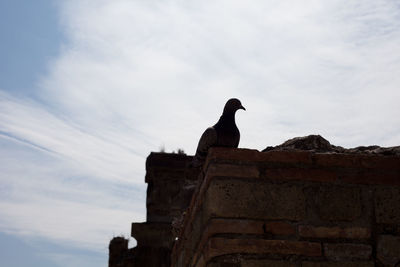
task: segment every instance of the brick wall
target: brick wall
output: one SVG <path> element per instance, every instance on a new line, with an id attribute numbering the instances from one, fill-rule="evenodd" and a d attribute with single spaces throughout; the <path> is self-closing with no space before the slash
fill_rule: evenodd
<path id="1" fill-rule="evenodd" d="M 257 150 L 213 148 L 209 153 L 200 178 L 200 184 L 187 210 L 182 231 L 174 245 L 172 255 L 172 266 L 244 267 L 249 266 L 304 266 L 308 267 L 335 266 L 400 266 L 400 156 L 355 155 L 285 151 L 258 152 Z"/>
<path id="2" fill-rule="evenodd" d="M 146 174 L 145 181 L 148 185 L 147 192 L 146 206 L 147 210 L 146 222 L 138 223 L 132 223 L 131 235 L 137 240 L 137 246 L 129 250 L 127 245 L 121 246 L 113 239 L 110 244 L 110 252 L 109 267 L 170 267 L 171 251 L 175 237 L 171 224 L 173 220 L 179 218 L 187 208 L 189 204 L 198 181 L 198 169 L 189 168 L 188 165 L 192 161 L 192 157 L 180 154 L 156 153 L 152 152 L 148 157 L 146 161 Z"/>

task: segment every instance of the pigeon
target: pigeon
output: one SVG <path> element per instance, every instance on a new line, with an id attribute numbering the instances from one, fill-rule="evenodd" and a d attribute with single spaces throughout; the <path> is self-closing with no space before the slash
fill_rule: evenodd
<path id="1" fill-rule="evenodd" d="M 202 165 L 207 155 L 208 151 L 210 147 L 228 147 L 237 148 L 239 143 L 240 137 L 240 133 L 236 125 L 235 120 L 235 114 L 237 110 L 241 109 L 246 110 L 238 99 L 232 98 L 227 101 L 224 108 L 223 113 L 218 122 L 214 126 L 207 128 L 200 138 L 196 152 L 192 164 L 194 167 L 198 167 Z"/>

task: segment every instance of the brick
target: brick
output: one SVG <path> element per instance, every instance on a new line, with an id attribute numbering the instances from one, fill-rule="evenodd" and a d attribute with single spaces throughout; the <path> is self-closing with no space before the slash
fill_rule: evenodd
<path id="1" fill-rule="evenodd" d="M 400 224 L 400 188 L 387 187 L 383 188 L 377 188 L 375 191 L 375 214 L 377 223 L 388 224 Z"/>
<path id="2" fill-rule="evenodd" d="M 314 201 L 315 201 L 317 209 L 317 213 L 322 220 L 329 221 L 353 221 L 361 216 L 361 196 L 359 188 L 352 188 L 336 186 L 324 186 L 319 189 L 316 193 Z"/>
<path id="3" fill-rule="evenodd" d="M 346 172 L 341 175 L 341 179 L 344 183 L 357 184 L 361 184 L 394 185 L 400 185 L 400 172 L 398 171 L 373 170 L 361 169 L 357 172 Z"/>
<path id="4" fill-rule="evenodd" d="M 377 258 L 386 266 L 395 266 L 396 263 L 400 263 L 400 236 L 384 235 L 380 235 L 379 237 L 378 235 L 377 254 Z"/>
<path id="5" fill-rule="evenodd" d="M 262 259 L 255 259 L 251 260 L 243 260 L 241 263 L 241 267 L 296 267 L 296 264 L 291 262 L 285 261 L 270 260 Z"/>
<path id="6" fill-rule="evenodd" d="M 240 263 L 232 262 L 211 262 L 213 263 L 209 263 L 205 266 L 210 267 L 241 267 Z M 197 266 L 201 266 L 203 265 L 197 264 Z"/>
<path id="7" fill-rule="evenodd" d="M 174 240 L 172 235 L 170 223 L 152 223 L 146 222 L 144 223 L 132 223 L 131 234 L 137 241 L 138 246 L 164 247 L 170 248 Z"/>
<path id="8" fill-rule="evenodd" d="M 365 155 L 360 158 L 360 166 L 363 168 L 371 168 L 385 170 L 400 170 L 400 156 L 392 156 L 372 155 Z"/>
<path id="9" fill-rule="evenodd" d="M 250 220 L 244 220 L 236 219 L 238 220 L 230 219 L 211 219 L 206 231 L 210 236 L 216 234 L 224 233 L 241 234 L 255 234 L 262 235 L 266 233 L 269 233 L 277 235 L 294 235 L 296 232 L 295 227 L 290 224 L 286 222 L 269 222 Z"/>
<path id="10" fill-rule="evenodd" d="M 305 216 L 305 197 L 301 186 L 291 185 L 277 185 L 261 181 L 257 182 L 250 182 L 239 179 L 215 179 L 211 181 L 205 197 L 205 203 L 209 216 L 213 217 L 232 218 L 241 218 L 271 220 L 302 220 Z"/>
<path id="11" fill-rule="evenodd" d="M 372 250 L 372 246 L 363 244 L 343 243 L 336 244 L 324 243 L 324 253 L 327 258 L 331 260 L 339 261 L 348 260 L 368 260 L 371 256 Z"/>
<path id="12" fill-rule="evenodd" d="M 359 166 L 360 164 L 360 156 L 356 155 L 343 154 L 331 153 L 316 153 L 311 156 L 315 165 L 323 167 L 352 167 Z"/>
<path id="13" fill-rule="evenodd" d="M 301 267 L 374 267 L 375 265 L 375 263 L 371 261 L 351 261 L 347 262 L 302 262 L 302 263 Z"/>
<path id="14" fill-rule="evenodd" d="M 299 225 L 299 234 L 301 237 L 318 238 L 333 238 L 356 239 L 367 239 L 371 237 L 371 233 L 369 228 L 359 227 L 345 227 L 347 228 L 339 227 L 324 227 L 322 226 L 318 227 L 306 225 Z"/>
<path id="15" fill-rule="evenodd" d="M 197 246 L 197 250 L 201 249 L 208 240 L 213 236 L 219 234 L 237 234 L 244 235 L 242 234 L 263 235 L 266 233 L 277 235 L 296 235 L 295 227 L 290 224 L 286 222 L 268 222 L 252 220 L 230 219 L 225 219 L 215 218 L 210 220 L 205 230 L 199 234 L 203 235 L 200 242 Z M 193 229 L 190 240 L 194 240 L 197 233 L 194 233 L 195 229 Z M 193 257 L 195 262 L 198 256 L 196 252 Z M 200 227 L 197 231 L 201 231 Z"/>
<path id="16" fill-rule="evenodd" d="M 296 233 L 295 229 L 291 224 L 284 222 L 268 222 L 264 224 L 265 226 L 265 232 L 277 235 L 293 235 Z"/>
<path id="17" fill-rule="evenodd" d="M 400 157 L 396 156 L 391 156 L 371 155 L 349 154 L 341 154 L 331 153 L 333 154 L 325 153 L 320 154 L 318 153 L 311 155 L 315 165 L 325 167 L 334 167 L 357 168 L 375 169 L 400 170 Z"/>
<path id="18" fill-rule="evenodd" d="M 205 250 L 206 258 L 210 259 L 217 256 L 229 254 L 234 254 L 238 253 L 243 254 L 270 254 L 293 255 L 300 255 L 312 257 L 321 256 L 321 247 L 320 243 L 308 242 L 301 241 L 279 240 L 250 239 L 232 239 L 216 237 L 209 240 Z"/>
<path id="19" fill-rule="evenodd" d="M 306 181 L 327 182 L 332 182 L 337 180 L 337 175 L 334 171 L 330 171 L 318 169 L 294 168 L 287 167 L 289 168 L 270 168 L 266 169 L 263 178 L 271 179 L 288 180 L 302 180 Z"/>
<path id="20" fill-rule="evenodd" d="M 146 170 L 148 170 L 152 168 L 165 168 L 172 169 L 176 168 L 181 169 L 186 167 L 187 163 L 191 161 L 193 157 L 182 154 L 166 153 L 161 153 L 153 152 L 147 157 L 146 162 Z"/>
<path id="21" fill-rule="evenodd" d="M 215 164 L 210 164 L 207 170 L 207 175 L 212 176 L 238 177 L 257 178 L 259 177 L 260 173 L 257 166 L 253 165 L 247 165 L 229 164 L 225 164 L 213 163 Z"/>
<path id="22" fill-rule="evenodd" d="M 271 162 L 292 163 L 312 164 L 311 156 L 311 152 L 295 151 L 278 151 L 260 152 L 257 150 L 245 149 L 223 148 L 211 148 L 208 153 L 206 165 L 211 161 L 219 160 L 225 160 L 247 162 Z"/>

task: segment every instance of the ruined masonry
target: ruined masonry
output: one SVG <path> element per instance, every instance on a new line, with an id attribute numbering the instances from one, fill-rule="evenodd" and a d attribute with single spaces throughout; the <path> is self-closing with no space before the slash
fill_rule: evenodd
<path id="1" fill-rule="evenodd" d="M 309 151 L 272 151 L 260 152 L 256 150 L 242 149 L 212 148 L 202 169 L 189 168 L 192 157 L 178 154 L 151 153 L 146 162 L 147 204 L 147 222 L 132 224 L 132 235 L 137 241 L 137 247 L 128 250 L 127 239 L 119 237 L 113 239 L 110 244 L 109 267 L 181 267 L 185 266 L 212 267 L 259 267 L 263 266 L 292 267 L 339 267 L 400 266 L 400 155 L 388 155 L 332 153 L 321 153 Z"/>

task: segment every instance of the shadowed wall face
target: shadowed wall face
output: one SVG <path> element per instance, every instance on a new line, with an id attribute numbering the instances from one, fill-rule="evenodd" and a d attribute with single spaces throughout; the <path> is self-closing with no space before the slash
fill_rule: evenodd
<path id="1" fill-rule="evenodd" d="M 172 266 L 232 266 L 236 267 L 255 266 L 396 266 L 400 261 L 400 156 L 393 156 L 283 151 L 258 152 L 254 150 L 213 148 L 209 153 L 204 170 L 204 178 L 200 190 L 193 201 L 186 216 L 182 233 L 174 247 L 172 255 Z"/>
<path id="2" fill-rule="evenodd" d="M 146 222 L 140 223 L 132 223 L 131 235 L 137 240 L 137 247 L 130 249 L 126 248 L 122 248 L 112 241 L 110 245 L 110 267 L 128 267 L 135 266 L 158 267 L 166 267 L 170 266 L 171 251 L 176 234 L 172 225 L 180 225 L 179 220 L 182 220 L 183 213 L 188 207 L 198 180 L 197 180 L 199 169 L 188 168 L 188 164 L 192 161 L 192 157 L 181 154 L 155 153 L 151 153 L 148 157 L 146 163 L 146 173 L 145 182 L 148 184 L 146 205 L 147 209 L 147 218 Z"/>
<path id="3" fill-rule="evenodd" d="M 132 235 L 139 243 L 132 249 L 122 248 L 123 254 L 111 247 L 121 247 L 123 242 L 110 246 L 110 263 L 119 262 L 109 267 L 158 266 L 206 266 L 217 267 L 284 266 L 329 267 L 340 266 L 351 267 L 396 266 L 400 261 L 400 156 L 394 156 L 286 151 L 259 152 L 255 150 L 241 149 L 211 148 L 202 171 L 188 166 L 193 158 L 183 155 L 160 153 L 151 153 L 146 162 L 147 204 L 147 222 L 132 224 Z"/>

